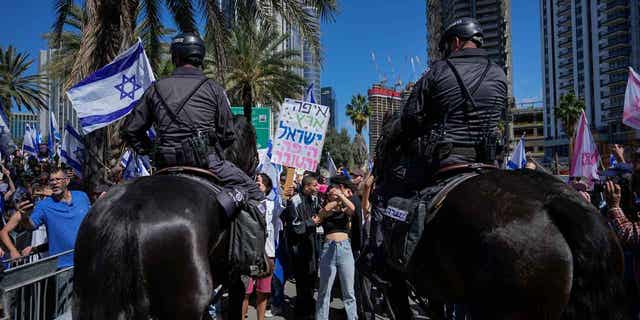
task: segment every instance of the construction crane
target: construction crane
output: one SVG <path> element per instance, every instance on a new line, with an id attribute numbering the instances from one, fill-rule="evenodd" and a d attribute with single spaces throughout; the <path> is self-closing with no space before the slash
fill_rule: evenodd
<path id="1" fill-rule="evenodd" d="M 387 62 L 389 63 L 391 70 L 391 77 L 396 79 L 392 85 L 394 91 L 398 91 L 402 89 L 403 82 L 402 81 L 399 72 L 397 74 L 391 57 L 392 56 L 388 56 L 387 58 Z"/>
<path id="2" fill-rule="evenodd" d="M 381 72 L 378 64 L 376 60 L 375 52 L 373 51 L 371 51 L 371 55 L 372 63 L 373 63 L 381 85 L 384 86 L 386 85 L 387 79 L 386 75 Z"/>

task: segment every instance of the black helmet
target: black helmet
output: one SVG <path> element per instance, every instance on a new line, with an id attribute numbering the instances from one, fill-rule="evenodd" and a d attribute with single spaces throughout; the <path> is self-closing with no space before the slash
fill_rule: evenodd
<path id="1" fill-rule="evenodd" d="M 464 40 L 471 40 L 476 43 L 478 47 L 482 47 L 483 43 L 483 32 L 480 23 L 475 19 L 468 17 L 462 17 L 464 18 L 457 19 L 447 27 L 443 35 L 440 40 L 439 47 L 440 51 L 444 51 L 446 47 L 446 41 L 453 37 L 457 37 Z"/>
<path id="2" fill-rule="evenodd" d="M 173 38 L 171 45 L 172 60 L 175 64 L 178 57 L 182 63 L 189 63 L 198 66 L 202 65 L 205 54 L 205 48 L 203 40 L 199 36 L 198 34 L 189 32 L 180 34 Z"/>

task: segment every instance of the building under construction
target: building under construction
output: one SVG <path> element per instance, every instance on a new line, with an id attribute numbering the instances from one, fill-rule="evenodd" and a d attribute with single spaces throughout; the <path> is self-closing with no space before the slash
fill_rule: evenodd
<path id="1" fill-rule="evenodd" d="M 374 84 L 368 91 L 368 101 L 371 111 L 369 119 L 369 154 L 375 157 L 375 152 L 378 139 L 381 135 L 382 125 L 386 115 L 395 113 L 400 111 L 402 99 L 401 98 L 401 92 L 396 91 L 393 89 L 387 88 L 380 84 Z"/>
<path id="2" fill-rule="evenodd" d="M 523 136 L 525 137 L 525 149 L 528 157 L 532 157 L 539 161 L 542 161 L 544 157 L 544 134 L 543 111 L 543 107 L 541 102 L 535 102 L 533 103 L 519 104 L 517 108 L 512 109 L 511 113 L 513 118 L 513 129 L 515 138 L 517 139 Z"/>

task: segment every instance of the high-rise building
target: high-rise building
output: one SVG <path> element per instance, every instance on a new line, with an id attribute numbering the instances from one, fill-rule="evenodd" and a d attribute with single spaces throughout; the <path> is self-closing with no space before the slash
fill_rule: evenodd
<path id="1" fill-rule="evenodd" d="M 437 48 L 442 33 L 446 27 L 456 19 L 463 17 L 472 17 L 478 20 L 482 27 L 484 35 L 484 42 L 483 47 L 487 50 L 492 61 L 503 68 L 507 76 L 509 87 L 509 95 L 512 96 L 512 62 L 511 39 L 511 27 L 510 0 L 445 0 L 435 1 L 427 0 L 427 27 L 428 33 L 427 40 L 429 61 L 434 61 L 442 58 Z"/>
<path id="2" fill-rule="evenodd" d="M 302 36 L 298 28 L 293 28 L 291 34 L 291 39 L 292 47 L 300 51 L 302 60 L 304 66 L 301 73 L 309 86 L 312 82 L 314 86 L 313 91 L 314 97 L 319 97 L 321 93 L 320 79 L 321 75 L 321 68 L 319 58 L 316 51 L 312 47 L 311 42 L 303 37 Z M 304 10 L 311 16 L 314 17 L 311 23 L 315 24 L 317 30 L 320 30 L 320 18 L 316 9 L 310 6 L 305 6 Z M 300 44 L 303 45 L 299 48 L 296 46 Z"/>
<path id="3" fill-rule="evenodd" d="M 336 97 L 335 92 L 332 87 L 321 87 L 321 105 L 329 107 L 330 113 L 329 128 L 336 128 L 336 124 L 338 115 L 336 108 Z"/>
<path id="4" fill-rule="evenodd" d="M 299 28 L 291 25 L 285 21 L 282 17 L 278 16 L 276 20 L 281 34 L 290 34 L 282 49 L 295 50 L 299 52 L 299 61 L 303 63 L 303 67 L 294 71 L 306 80 L 307 85 L 314 84 L 313 94 L 316 99 L 320 97 L 321 93 L 321 83 L 320 85 L 321 69 L 320 60 L 315 49 L 313 49 L 311 43 L 301 35 Z M 232 0 L 217 0 L 225 18 L 226 24 L 230 28 L 237 13 L 236 1 Z M 318 12 L 313 6 L 304 6 L 304 11 L 314 18 L 308 22 L 314 24 L 318 31 L 320 30 L 320 17 Z"/>
<path id="5" fill-rule="evenodd" d="M 368 91 L 368 102 L 371 109 L 371 113 L 369 119 L 369 154 L 375 156 L 375 152 L 378 139 L 381 134 L 382 125 L 386 114 L 392 114 L 400 111 L 401 105 L 401 93 L 389 88 L 386 88 L 379 84 L 374 84 Z"/>
<path id="6" fill-rule="evenodd" d="M 47 85 L 49 92 L 47 103 L 48 110 L 41 110 L 39 114 L 39 125 L 38 127 L 44 139 L 48 138 L 49 132 L 50 112 L 53 112 L 56 118 L 56 121 L 59 127 L 58 130 L 62 133 L 66 124 L 69 124 L 77 130 L 79 127 L 78 117 L 66 95 L 61 82 L 53 79 L 49 79 Z M 49 49 L 47 50 L 40 50 L 39 59 L 39 64 L 38 69 L 40 74 L 47 75 L 46 64 L 52 59 L 56 49 Z"/>
<path id="7" fill-rule="evenodd" d="M 572 93 L 585 102 L 585 112 L 597 142 L 613 142 L 629 144 L 636 139 L 634 132 L 621 123 L 627 77 L 629 65 L 635 68 L 640 67 L 640 0 L 541 0 L 541 16 L 542 66 L 544 86 L 543 91 L 544 98 L 545 158 L 552 158 L 556 152 L 561 156 L 568 155 L 568 139 L 559 120 L 555 118 L 554 111 L 563 95 Z"/>
<path id="8" fill-rule="evenodd" d="M 22 141 L 24 136 L 26 125 L 28 125 L 33 128 L 37 128 L 39 124 L 39 118 L 38 114 L 34 114 L 29 112 L 13 112 L 10 114 L 9 125 L 13 139 L 19 147 L 21 146 L 20 142 Z"/>

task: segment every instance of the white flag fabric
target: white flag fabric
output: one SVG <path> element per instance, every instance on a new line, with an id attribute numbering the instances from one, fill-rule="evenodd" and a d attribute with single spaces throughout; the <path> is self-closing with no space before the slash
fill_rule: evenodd
<path id="1" fill-rule="evenodd" d="M 574 141 L 574 147 L 571 161 L 570 176 L 573 177 L 583 177 L 591 179 L 598 179 L 598 160 L 600 156 L 591 134 L 589 128 L 584 111 L 583 111 L 580 118 Z"/>
<path id="2" fill-rule="evenodd" d="M 128 148 L 123 154 L 120 160 L 120 162 L 123 168 L 123 180 L 130 180 L 139 177 L 146 176 L 150 176 L 150 164 L 147 156 L 138 155 L 135 151 L 132 151 Z"/>
<path id="3" fill-rule="evenodd" d="M 527 162 L 526 158 L 525 147 L 525 141 L 524 137 L 522 137 L 516 147 L 510 159 L 507 164 L 507 168 L 511 170 L 521 169 L 524 168 Z"/>
<path id="4" fill-rule="evenodd" d="M 635 129 L 640 129 L 640 76 L 630 66 L 627 85 L 625 93 L 625 97 L 623 117 L 622 123 Z"/>
<path id="5" fill-rule="evenodd" d="M 150 64 L 140 40 L 136 44 L 118 56 L 114 60 L 71 88 L 67 93 L 74 109 L 77 113 L 82 130 L 85 134 L 108 125 L 113 122 L 125 116 L 133 109 L 144 92 L 155 80 Z"/>
<path id="6" fill-rule="evenodd" d="M 329 152 L 327 152 L 327 168 L 331 177 L 337 175 L 337 171 L 338 171 L 333 159 L 332 158 Z"/>
<path id="7" fill-rule="evenodd" d="M 25 124 L 25 130 L 23 138 L 23 147 L 22 145 L 23 152 L 25 152 L 34 156 L 37 156 L 38 147 L 36 141 L 36 136 L 35 129 L 32 129 L 29 124 Z"/>
<path id="8" fill-rule="evenodd" d="M 82 136 L 77 132 L 68 124 L 65 127 L 65 132 L 63 140 L 63 144 L 61 154 L 61 161 L 66 164 L 74 170 L 79 177 L 82 177 L 82 167 L 84 162 L 85 152 Z"/>
<path id="9" fill-rule="evenodd" d="M 54 138 L 54 141 L 61 141 L 61 136 L 59 132 L 59 128 L 53 112 L 51 112 L 50 117 L 50 136 Z"/>
<path id="10" fill-rule="evenodd" d="M 58 126 L 53 112 L 50 112 L 49 134 L 48 145 L 50 156 L 60 155 L 59 149 L 61 138 L 60 134 L 58 130 Z"/>

